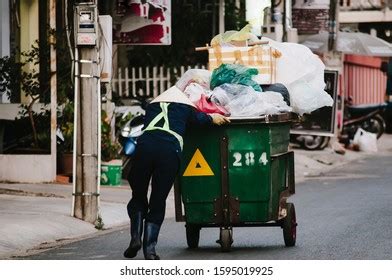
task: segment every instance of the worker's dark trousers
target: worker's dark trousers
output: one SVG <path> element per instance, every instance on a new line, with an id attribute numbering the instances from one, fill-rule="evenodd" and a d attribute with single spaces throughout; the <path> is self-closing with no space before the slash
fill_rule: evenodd
<path id="1" fill-rule="evenodd" d="M 127 206 L 128 214 L 131 219 L 135 212 L 142 212 L 146 221 L 160 226 L 164 220 L 167 197 L 173 184 L 179 168 L 179 152 L 172 142 L 157 139 L 153 140 L 150 136 L 148 140 L 138 144 L 135 154 L 130 172 L 128 176 L 128 180 L 132 190 L 132 197 Z M 152 188 L 149 201 L 148 202 L 147 195 L 150 179 Z"/>

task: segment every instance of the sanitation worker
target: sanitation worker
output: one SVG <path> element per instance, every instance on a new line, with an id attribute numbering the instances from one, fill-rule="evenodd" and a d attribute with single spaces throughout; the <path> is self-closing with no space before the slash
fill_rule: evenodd
<path id="1" fill-rule="evenodd" d="M 218 114 L 208 114 L 196 111 L 195 106 L 181 90 L 174 86 L 149 103 L 146 111 L 143 135 L 139 137 L 132 167 L 128 175 L 128 179 L 132 192 L 132 197 L 127 206 L 128 214 L 130 218 L 130 228 L 131 240 L 129 246 L 124 253 L 125 258 L 134 258 L 143 245 L 144 258 L 151 261 L 160 259 L 155 249 L 158 239 L 159 232 L 165 216 L 166 199 L 178 173 L 180 164 L 180 158 L 183 145 L 183 138 L 187 125 L 192 124 L 206 125 L 212 123 L 218 125 L 228 123 L 229 119 Z M 149 201 L 146 195 L 151 178 L 151 192 Z M 143 227 L 144 231 L 143 242 L 142 241 Z"/>

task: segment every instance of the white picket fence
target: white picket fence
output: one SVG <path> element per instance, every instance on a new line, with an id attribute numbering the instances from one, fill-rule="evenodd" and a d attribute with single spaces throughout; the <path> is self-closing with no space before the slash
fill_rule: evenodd
<path id="1" fill-rule="evenodd" d="M 122 98 L 129 98 L 141 96 L 155 97 L 172 86 L 183 75 L 186 70 L 194 68 L 201 69 L 205 69 L 205 65 L 197 65 L 195 66 L 183 66 L 176 68 L 157 67 L 157 66 L 144 68 L 140 67 L 136 68 L 133 67 L 119 68 L 115 77 L 112 81 L 112 90 L 118 94 Z"/>

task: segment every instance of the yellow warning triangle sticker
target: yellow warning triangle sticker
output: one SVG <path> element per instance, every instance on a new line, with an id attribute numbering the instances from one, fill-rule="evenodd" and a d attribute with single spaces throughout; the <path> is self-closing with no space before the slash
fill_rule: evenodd
<path id="1" fill-rule="evenodd" d="M 196 149 L 196 150 L 187 167 L 184 172 L 183 176 L 214 176 L 214 174 L 211 168 L 210 167 L 202 154 L 199 149 Z"/>

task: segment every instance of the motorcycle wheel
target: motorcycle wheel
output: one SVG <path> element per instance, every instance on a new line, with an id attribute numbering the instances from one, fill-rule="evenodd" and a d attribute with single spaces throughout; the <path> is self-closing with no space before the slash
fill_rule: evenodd
<path id="1" fill-rule="evenodd" d="M 330 140 L 330 137 L 324 137 L 324 141 L 322 145 L 320 147 L 321 150 L 325 149 L 328 145 Z"/>
<path id="2" fill-rule="evenodd" d="M 370 120 L 365 122 L 362 126 L 363 129 L 369 132 L 377 134 L 377 138 L 380 138 L 385 131 L 386 124 L 385 123 L 384 119 L 379 115 L 374 115 Z"/>
<path id="3" fill-rule="evenodd" d="M 329 141 L 329 138 L 325 136 L 307 136 L 302 143 L 303 147 L 308 150 L 315 150 L 324 149 L 327 145 Z"/>

